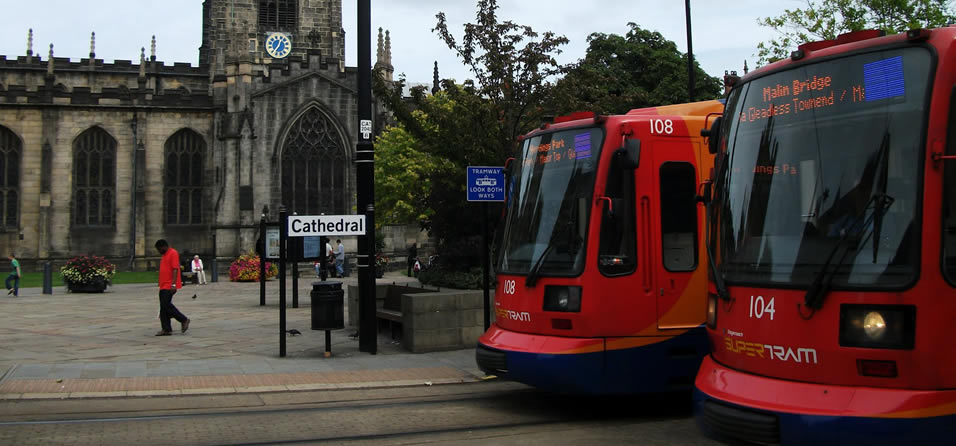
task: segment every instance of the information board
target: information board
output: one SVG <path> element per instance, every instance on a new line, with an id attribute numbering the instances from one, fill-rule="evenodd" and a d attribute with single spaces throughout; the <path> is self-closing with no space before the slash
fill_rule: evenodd
<path id="1" fill-rule="evenodd" d="M 302 260 L 311 260 L 320 258 L 321 252 L 321 238 L 317 236 L 310 236 L 306 237 L 302 237 L 303 248 L 302 253 Z"/>
<path id="2" fill-rule="evenodd" d="M 280 259 L 280 228 L 277 226 L 267 226 L 265 233 L 265 257 L 268 259 Z"/>

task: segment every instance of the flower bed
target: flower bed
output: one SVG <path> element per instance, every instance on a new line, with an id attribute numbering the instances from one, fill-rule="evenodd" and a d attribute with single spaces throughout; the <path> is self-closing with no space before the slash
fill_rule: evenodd
<path id="1" fill-rule="evenodd" d="M 252 252 L 248 254 L 242 255 L 233 262 L 230 267 L 229 276 L 231 281 L 247 282 L 259 280 L 260 266 L 260 260 L 258 256 Z M 266 271 L 266 279 L 272 278 L 278 276 L 278 270 L 277 265 L 267 261 L 265 265 Z"/>
<path id="2" fill-rule="evenodd" d="M 388 257 L 382 254 L 376 254 L 374 266 L 375 266 L 375 278 L 382 278 L 385 271 L 387 271 L 390 260 Z"/>
<path id="3" fill-rule="evenodd" d="M 116 266 L 103 257 L 93 256 L 81 256 L 70 259 L 60 270 L 65 283 L 71 291 L 78 292 L 95 292 L 105 290 L 106 286 L 110 284 L 116 270 Z"/>

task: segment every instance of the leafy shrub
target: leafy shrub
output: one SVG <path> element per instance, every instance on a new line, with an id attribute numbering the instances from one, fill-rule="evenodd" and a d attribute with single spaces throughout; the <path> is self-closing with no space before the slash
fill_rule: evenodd
<path id="1" fill-rule="evenodd" d="M 231 281 L 235 281 L 246 282 L 259 280 L 260 264 L 259 256 L 251 252 L 240 256 L 230 265 L 229 276 Z M 266 275 L 266 279 L 272 278 L 278 276 L 278 269 L 277 265 L 267 261 L 265 265 Z"/>
<path id="2" fill-rule="evenodd" d="M 471 268 L 466 271 L 455 271 L 444 268 L 434 268 L 419 272 L 417 278 L 423 284 L 438 287 L 461 289 L 481 289 L 483 286 L 482 268 Z M 490 271 L 489 285 L 494 288 L 495 280 L 494 271 Z"/>
<path id="3" fill-rule="evenodd" d="M 93 256 L 79 256 L 71 259 L 60 269 L 65 282 L 68 284 L 87 285 L 100 285 L 104 286 L 111 282 L 116 270 L 116 266 L 103 257 Z"/>

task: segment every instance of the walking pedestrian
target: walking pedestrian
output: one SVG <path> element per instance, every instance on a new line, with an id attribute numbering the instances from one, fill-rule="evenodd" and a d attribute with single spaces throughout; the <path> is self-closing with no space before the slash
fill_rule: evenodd
<path id="1" fill-rule="evenodd" d="M 178 252 L 170 246 L 166 240 L 160 239 L 155 243 L 155 247 L 162 256 L 159 269 L 159 291 L 161 331 L 157 332 L 154 336 L 168 336 L 172 334 L 171 319 L 176 319 L 181 325 L 181 332 L 186 333 L 191 320 L 181 313 L 172 303 L 173 296 L 182 285 Z"/>
<path id="2" fill-rule="evenodd" d="M 192 263 L 192 270 L 197 276 L 200 285 L 206 285 L 206 280 L 204 272 L 203 263 L 198 254 L 193 257 Z"/>
<path id="3" fill-rule="evenodd" d="M 407 276 L 412 277 L 413 267 L 414 264 L 417 260 L 417 245 L 418 244 L 414 243 L 408 248 L 407 253 L 408 257 L 407 262 Z"/>
<path id="4" fill-rule="evenodd" d="M 335 256 L 335 265 L 337 274 L 340 278 L 344 276 L 345 249 L 340 239 L 337 239 L 337 246 Z"/>
<path id="5" fill-rule="evenodd" d="M 9 254 L 8 257 L 11 263 L 12 270 L 5 281 L 5 285 L 8 290 L 8 295 L 12 294 L 16 298 L 18 295 L 19 282 L 21 275 L 20 265 L 14 254 Z M 11 288 L 11 280 L 14 282 L 13 286 Z"/>
<path id="6" fill-rule="evenodd" d="M 326 252 L 325 263 L 326 261 L 326 266 L 331 277 L 335 277 L 335 265 L 334 261 L 335 257 L 335 253 L 330 242 L 326 242 L 325 246 Z"/>

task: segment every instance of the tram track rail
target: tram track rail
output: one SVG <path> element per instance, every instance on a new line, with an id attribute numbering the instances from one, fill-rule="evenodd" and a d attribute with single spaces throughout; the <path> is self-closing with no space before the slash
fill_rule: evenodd
<path id="1" fill-rule="evenodd" d="M 216 445 L 237 444 L 253 446 L 327 442 L 403 442 L 432 437 L 450 438 L 493 436 L 502 431 L 519 432 L 548 432 L 595 422 L 621 424 L 675 420 L 684 423 L 689 413 L 671 411 L 638 413 L 616 409 L 600 400 L 569 398 L 506 385 L 498 387 L 474 385 L 439 390 L 439 395 L 420 388 L 404 392 L 380 388 L 383 397 L 376 399 L 374 391 L 360 392 L 372 398 L 348 400 L 348 395 L 334 396 L 328 401 L 253 406 L 162 410 L 131 412 L 62 413 L 53 415 L 34 414 L 14 420 L 0 420 L 0 444 L 134 444 L 163 439 L 164 444 Z M 282 395 L 273 395 L 277 401 Z"/>

